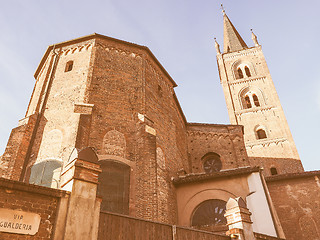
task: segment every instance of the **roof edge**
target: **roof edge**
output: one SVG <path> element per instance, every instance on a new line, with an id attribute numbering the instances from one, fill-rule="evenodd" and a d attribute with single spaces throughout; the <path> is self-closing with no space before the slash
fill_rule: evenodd
<path id="1" fill-rule="evenodd" d="M 294 179 L 307 177 L 320 176 L 320 170 L 317 170 L 315 171 L 301 172 L 297 173 L 290 173 L 286 174 L 276 175 L 265 177 L 267 183 L 268 182 L 274 182 L 282 180 L 289 180 Z"/>
<path id="2" fill-rule="evenodd" d="M 201 123 L 191 122 L 186 123 L 189 125 L 187 126 L 222 126 L 226 127 L 228 126 L 237 127 L 241 127 L 244 125 L 230 124 L 222 124 L 206 123 Z"/>
<path id="3" fill-rule="evenodd" d="M 174 177 L 172 179 L 172 183 L 176 186 L 177 186 L 189 183 L 194 183 L 221 178 L 230 177 L 249 174 L 255 172 L 260 172 L 261 168 L 258 166 L 253 167 L 247 166 L 249 167 L 238 167 L 240 168 L 221 170 L 220 172 L 210 173 L 212 174 L 200 173 L 194 173 L 188 174 L 184 176 Z"/>
<path id="4" fill-rule="evenodd" d="M 160 68 L 168 78 L 173 85 L 173 87 L 177 87 L 178 86 L 175 81 L 174 81 L 170 75 L 151 51 L 148 47 L 141 45 L 114 38 L 106 36 L 101 34 L 95 33 L 92 34 L 77 38 L 55 44 L 49 45 L 40 62 L 34 74 L 34 77 L 37 78 L 40 71 L 44 63 L 50 52 L 53 48 L 60 48 L 68 45 L 77 43 L 97 38 L 106 39 L 118 42 L 124 44 L 137 47 L 146 51 L 151 57 L 158 65 Z"/>

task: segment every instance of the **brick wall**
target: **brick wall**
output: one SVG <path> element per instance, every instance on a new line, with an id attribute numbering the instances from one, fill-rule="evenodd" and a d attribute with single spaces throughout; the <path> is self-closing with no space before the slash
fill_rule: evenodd
<path id="1" fill-rule="evenodd" d="M 275 176 L 266 178 L 269 191 L 281 223 L 286 239 L 294 240 L 307 239 L 320 239 L 320 222 L 319 218 L 320 210 L 320 171 L 315 171 L 313 172 L 308 172 L 296 174 L 290 174 L 279 176 Z"/>
<path id="2" fill-rule="evenodd" d="M 84 42 L 58 47 L 54 51 L 58 54 L 55 62 L 53 51 L 49 51 L 43 60 L 43 65 L 39 64 L 39 70 L 36 75 L 36 83 L 27 112 L 27 116 L 35 112 L 39 112 L 39 122 L 37 126 L 36 133 L 32 142 L 32 147 L 28 161 L 26 181 L 29 180 L 30 167 L 34 164 L 49 159 L 57 159 L 66 162 L 75 146 L 79 122 L 80 114 L 74 112 L 75 104 L 84 102 L 86 85 L 88 79 L 93 41 L 82 41 Z M 66 63 L 73 60 L 73 67 L 71 71 L 66 71 Z"/>
<path id="3" fill-rule="evenodd" d="M 10 135 L 5 151 L 0 160 L 1 164 L 0 165 L 0 177 L 2 177 L 14 180 L 19 180 L 24 166 L 25 160 L 32 136 L 37 118 L 37 114 L 34 114 L 22 120 L 21 119 L 19 126 L 13 129 Z"/>
<path id="4" fill-rule="evenodd" d="M 0 239 L 20 240 L 21 239 L 35 239 L 39 240 L 52 239 L 56 220 L 57 209 L 59 201 L 59 199 L 67 194 L 65 191 L 51 189 L 23 183 L 0 178 L 0 208 L 3 208 L 15 210 L 19 210 L 27 212 L 39 214 L 41 218 L 38 232 L 34 236 L 18 234 L 1 232 L 0 233 Z"/>
<path id="5" fill-rule="evenodd" d="M 242 126 L 230 125 L 206 124 L 188 124 L 188 144 L 189 158 L 192 165 L 192 171 L 197 173 L 204 172 L 203 165 L 202 157 L 209 152 L 217 153 L 220 157 L 222 164 L 222 169 L 230 169 L 239 167 L 244 166 L 249 166 L 248 157 L 245 148 L 243 137 Z"/>
<path id="6" fill-rule="evenodd" d="M 249 157 L 250 165 L 253 166 L 259 166 L 264 168 L 263 172 L 264 176 L 271 176 L 271 168 L 276 168 L 278 174 L 283 174 L 299 172 L 303 172 L 304 170 L 301 161 L 296 159 L 281 158 L 277 158 L 257 157 Z"/>

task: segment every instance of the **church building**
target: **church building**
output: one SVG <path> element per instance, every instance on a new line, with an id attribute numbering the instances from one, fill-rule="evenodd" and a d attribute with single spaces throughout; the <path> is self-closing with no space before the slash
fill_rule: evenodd
<path id="1" fill-rule="evenodd" d="M 257 36 L 252 32 L 252 44 L 247 45 L 223 10 L 223 52 L 215 39 L 216 56 L 220 79 L 228 109 L 230 124 L 188 123 L 173 89 L 178 86 L 148 47 L 143 46 L 98 34 L 94 34 L 49 46 L 44 54 L 34 76 L 36 81 L 26 114 L 12 131 L 5 152 L 0 158 L 0 239 L 182 239 L 289 239 L 320 239 L 320 171 L 305 172 L 292 136 Z"/>

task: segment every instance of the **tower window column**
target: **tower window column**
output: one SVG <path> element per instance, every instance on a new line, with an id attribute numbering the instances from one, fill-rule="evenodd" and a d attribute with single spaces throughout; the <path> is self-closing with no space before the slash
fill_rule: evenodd
<path id="1" fill-rule="evenodd" d="M 251 92 L 250 90 L 249 92 L 247 92 L 244 96 L 243 94 L 242 100 L 242 104 L 244 109 L 248 109 L 254 107 L 261 107 L 260 102 L 256 94 Z"/>

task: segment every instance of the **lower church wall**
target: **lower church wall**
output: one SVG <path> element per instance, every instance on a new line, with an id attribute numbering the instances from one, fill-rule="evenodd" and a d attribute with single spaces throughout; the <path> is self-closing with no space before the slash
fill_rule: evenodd
<path id="1" fill-rule="evenodd" d="M 296 174 L 290 174 L 279 176 L 274 176 L 266 178 L 268 187 L 273 203 L 275 207 L 285 234 L 286 239 L 320 239 L 320 221 L 318 216 L 320 215 L 320 171 L 315 171 L 313 172 L 308 172 Z"/>
<path id="2" fill-rule="evenodd" d="M 127 216 L 106 212 L 100 212 L 100 220 L 98 240 L 109 240 L 118 239 L 121 235 L 121 239 L 132 240 L 139 239 L 143 240 L 143 239 L 182 240 L 186 239 L 191 240 L 196 240 L 200 239 L 207 240 L 226 240 L 231 239 L 229 236 L 216 234 L 211 232 L 196 230 L 196 229 L 181 227 L 175 225 L 171 225 L 147 220 L 140 219 L 133 217 Z"/>
<path id="3" fill-rule="evenodd" d="M 39 239 L 44 240 L 49 239 L 53 239 L 54 231 L 56 225 L 58 208 L 59 204 L 59 199 L 68 194 L 64 191 L 37 186 L 0 178 L 0 239 L 8 239 L 12 240 L 21 239 Z M 36 215 L 40 216 L 40 224 L 31 222 L 27 220 L 30 216 L 34 217 Z M 39 228 L 34 235 L 30 235 L 26 234 L 31 232 L 38 227 L 39 225 Z M 25 233 L 21 235 L 21 231 Z"/>
<path id="4" fill-rule="evenodd" d="M 87 211 L 72 212 L 69 208 L 78 209 L 89 207 L 83 205 L 84 201 L 78 201 L 76 206 L 71 204 L 74 192 L 70 192 L 33 185 L 16 181 L 0 178 L 0 239 L 11 240 L 47 240 L 52 239 L 56 240 L 67 239 L 80 239 L 75 233 L 70 235 L 70 227 L 79 232 L 82 230 L 79 226 L 80 219 L 85 219 L 83 214 Z M 99 232 L 98 236 L 94 234 L 95 230 L 88 236 L 84 236 L 82 239 L 90 240 L 103 239 L 118 239 L 119 237 L 127 240 L 134 239 L 173 239 L 177 240 L 188 239 L 192 240 L 201 239 L 224 240 L 230 239 L 230 237 L 209 232 L 162 223 L 123 215 L 105 212 L 96 212 L 94 216 L 100 215 Z M 92 225 L 94 229 L 98 229 L 98 224 L 93 226 L 88 216 L 86 220 L 86 225 Z M 88 184 L 83 182 L 85 191 L 88 190 Z M 83 193 L 82 199 L 86 199 L 87 193 Z M 12 230 L 8 233 L 4 228 Z M 19 231 L 19 226 L 24 231 Z M 77 225 L 76 229 L 71 225 Z M 32 229 L 34 231 L 27 231 Z"/>

